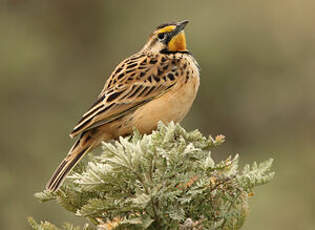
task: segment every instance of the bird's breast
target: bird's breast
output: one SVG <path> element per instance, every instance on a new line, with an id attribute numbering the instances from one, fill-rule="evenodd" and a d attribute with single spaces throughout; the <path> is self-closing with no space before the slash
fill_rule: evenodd
<path id="1" fill-rule="evenodd" d="M 185 70 L 183 75 L 173 88 L 161 96 L 155 99 L 144 105 L 138 109 L 133 113 L 130 125 L 135 127 L 142 133 L 149 133 L 156 128 L 158 121 L 163 121 L 161 122 L 168 123 L 172 121 L 177 122 L 181 122 L 189 111 L 196 96 L 199 86 L 199 71 L 197 66 L 191 66 L 190 70 Z"/>

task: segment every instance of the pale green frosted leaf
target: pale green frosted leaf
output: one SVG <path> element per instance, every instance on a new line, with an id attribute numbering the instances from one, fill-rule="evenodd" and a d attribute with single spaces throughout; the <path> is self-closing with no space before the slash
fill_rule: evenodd
<path id="1" fill-rule="evenodd" d="M 257 186 L 262 185 L 271 181 L 275 175 L 274 172 L 271 172 L 271 167 L 273 162 L 273 158 L 258 164 L 255 161 L 250 168 L 250 165 L 246 165 L 243 170 L 241 175 L 238 176 L 238 179 L 242 185 L 246 187 L 248 189 L 250 189 Z"/>
<path id="2" fill-rule="evenodd" d="M 150 202 L 151 198 L 150 196 L 144 193 L 140 194 L 135 196 L 137 197 L 135 197 L 130 199 L 130 200 L 135 206 L 144 208 L 145 207 L 146 207 L 149 202 Z"/>
<path id="3" fill-rule="evenodd" d="M 34 197 L 38 199 L 42 202 L 44 202 L 56 199 L 56 194 L 47 190 L 43 190 L 45 191 L 39 192 L 34 194 Z"/>
<path id="4" fill-rule="evenodd" d="M 83 206 L 80 210 L 77 210 L 76 215 L 81 216 L 93 216 L 100 212 L 104 212 L 107 209 L 112 206 L 112 203 L 109 201 L 98 199 L 90 199 L 87 204 Z"/>
<path id="5" fill-rule="evenodd" d="M 211 152 L 210 151 L 207 157 L 206 157 L 204 161 L 201 162 L 202 167 L 206 170 L 207 170 L 211 169 L 215 167 L 215 163 L 211 156 Z"/>
<path id="6" fill-rule="evenodd" d="M 185 211 L 182 209 L 174 209 L 176 210 L 172 210 L 168 213 L 171 219 L 181 221 L 185 219 Z"/>

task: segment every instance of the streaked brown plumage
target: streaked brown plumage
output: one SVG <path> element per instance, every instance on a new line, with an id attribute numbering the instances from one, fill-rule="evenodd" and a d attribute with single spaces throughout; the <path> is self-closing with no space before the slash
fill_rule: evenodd
<path id="1" fill-rule="evenodd" d="M 171 121 L 179 122 L 183 119 L 189 110 L 196 96 L 199 85 L 199 68 L 197 63 L 190 53 L 186 49 L 186 42 L 183 29 L 189 21 L 184 21 L 179 23 L 170 23 L 159 26 L 152 34 L 143 49 L 125 60 L 117 66 L 107 81 L 104 88 L 96 101 L 84 115 L 74 128 L 70 135 L 72 138 L 80 134 L 79 138 L 72 147 L 67 156 L 58 167 L 50 180 L 45 187 L 49 190 L 54 191 L 59 188 L 66 176 L 82 157 L 88 152 L 104 141 L 127 135 L 132 132 L 133 127 L 137 128 L 141 133 L 149 133 L 156 128 L 158 121 L 162 120 L 165 124 Z"/>

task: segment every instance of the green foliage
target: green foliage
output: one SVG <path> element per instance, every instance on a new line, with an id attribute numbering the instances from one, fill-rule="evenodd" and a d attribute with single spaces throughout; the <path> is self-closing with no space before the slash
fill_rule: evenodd
<path id="1" fill-rule="evenodd" d="M 29 223 L 34 230 L 59 230 L 61 229 L 52 224 L 46 221 L 42 222 L 39 224 L 31 217 L 29 217 L 28 220 Z M 80 227 L 76 227 L 71 224 L 67 223 L 66 222 L 62 228 L 62 230 L 80 230 Z M 82 229 L 85 230 L 89 230 L 88 225 L 87 225 Z"/>
<path id="2" fill-rule="evenodd" d="M 103 153 L 99 156 L 93 156 L 86 165 L 80 165 L 79 169 L 72 173 L 61 190 L 55 193 L 45 191 L 34 195 L 42 201 L 55 199 L 63 207 L 79 216 L 86 217 L 100 229 L 219 229 L 240 229 L 248 213 L 248 199 L 251 195 L 254 187 L 267 183 L 273 178 L 274 173 L 269 171 L 273 160 L 269 160 L 258 165 L 254 163 L 250 168 L 249 164 L 240 172 L 238 168 L 239 156 L 230 157 L 224 161 L 216 163 L 211 156 L 210 150 L 224 142 L 224 136 L 220 135 L 214 139 L 210 137 L 206 138 L 199 131 L 187 132 L 178 124 L 171 123 L 167 126 L 160 123 L 157 130 L 150 135 L 140 135 L 136 130 L 131 137 L 122 138 L 114 143 L 103 143 Z M 31 219 L 31 224 L 34 229 L 58 229 L 45 222 L 38 225 Z"/>

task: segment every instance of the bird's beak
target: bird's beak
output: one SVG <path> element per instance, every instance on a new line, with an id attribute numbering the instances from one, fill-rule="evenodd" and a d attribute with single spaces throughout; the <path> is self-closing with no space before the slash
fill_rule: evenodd
<path id="1" fill-rule="evenodd" d="M 176 28 L 171 32 L 171 37 L 174 37 L 175 36 L 182 31 L 183 31 L 186 26 L 189 22 L 188 20 L 185 20 L 176 24 Z"/>
<path id="2" fill-rule="evenodd" d="M 186 20 L 178 23 L 177 23 L 175 28 L 170 34 L 170 40 L 168 43 L 168 50 L 173 52 L 182 51 L 186 51 L 186 40 L 185 35 L 183 30 L 188 23 L 190 21 Z"/>

